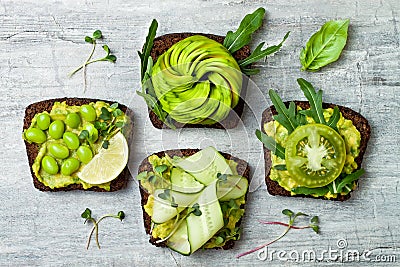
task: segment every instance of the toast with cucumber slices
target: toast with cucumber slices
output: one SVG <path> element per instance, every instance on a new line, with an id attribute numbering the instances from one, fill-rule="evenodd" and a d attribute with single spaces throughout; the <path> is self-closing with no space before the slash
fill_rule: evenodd
<path id="1" fill-rule="evenodd" d="M 67 191 L 72 190 L 115 191 L 124 188 L 129 180 L 130 174 L 126 164 L 129 152 L 127 140 L 130 136 L 132 131 L 131 115 L 126 106 L 109 101 L 83 98 L 61 98 L 45 100 L 31 104 L 25 109 L 23 136 L 34 186 L 41 191 Z"/>
<path id="2" fill-rule="evenodd" d="M 140 190 L 145 232 L 151 236 L 149 242 L 156 246 L 167 247 L 184 255 L 190 255 L 200 248 L 231 249 L 240 237 L 240 225 L 244 212 L 244 208 L 247 196 L 250 170 L 248 164 L 244 161 L 226 153 L 218 152 L 213 146 L 202 150 L 196 149 L 170 150 L 155 153 L 143 160 L 139 168 L 137 177 L 140 183 Z"/>
<path id="3" fill-rule="evenodd" d="M 308 101 L 297 101 L 283 102 L 274 90 L 270 90 L 269 95 L 274 105 L 265 110 L 262 115 L 261 131 L 256 130 L 256 135 L 264 145 L 265 173 L 265 179 L 268 191 L 272 195 L 319 198 L 343 201 L 351 198 L 351 193 L 358 187 L 358 180 L 365 172 L 361 166 L 371 132 L 367 119 L 357 112 L 347 107 L 322 102 L 322 90 L 316 91 L 311 84 L 303 79 L 297 80 Z"/>

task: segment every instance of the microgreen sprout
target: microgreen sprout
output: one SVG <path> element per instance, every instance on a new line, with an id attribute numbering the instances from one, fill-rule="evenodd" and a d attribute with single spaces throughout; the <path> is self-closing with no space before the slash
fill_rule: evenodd
<path id="1" fill-rule="evenodd" d="M 86 248 L 87 249 L 89 248 L 90 242 L 93 234 L 95 231 L 95 238 L 97 246 L 100 250 L 100 246 L 98 236 L 98 226 L 101 221 L 106 218 L 114 218 L 118 219 L 122 221 L 125 217 L 125 213 L 123 211 L 119 211 L 116 215 L 112 214 L 108 214 L 104 215 L 97 220 L 92 217 L 92 213 L 90 209 L 86 208 L 84 212 L 80 216 L 85 219 L 84 225 L 86 222 L 90 221 L 94 224 L 93 225 L 92 229 L 88 237 Z"/>
<path id="2" fill-rule="evenodd" d="M 169 239 L 177 230 L 181 224 L 185 221 L 187 217 L 193 213 L 196 216 L 201 216 L 202 214 L 201 209 L 200 211 L 200 206 L 198 203 L 194 203 L 192 207 L 188 207 L 188 211 L 181 219 L 179 216 L 179 212 L 175 220 L 175 222 L 171 231 L 168 235 L 168 236 L 162 239 L 156 241 L 156 243 L 161 243 Z M 164 193 L 162 193 L 158 195 L 160 196 Z"/>
<path id="3" fill-rule="evenodd" d="M 274 222 L 260 221 L 260 223 L 264 224 L 268 224 L 281 225 L 287 227 L 283 233 L 276 238 L 269 242 L 259 246 L 246 252 L 240 254 L 235 257 L 238 258 L 250 254 L 259 250 L 274 243 L 284 237 L 290 230 L 291 229 L 299 229 L 299 230 L 303 229 L 310 228 L 319 235 L 319 220 L 318 216 L 313 216 L 310 221 L 310 224 L 303 226 L 294 226 L 295 221 L 297 217 L 304 216 L 310 216 L 306 214 L 301 212 L 294 213 L 294 212 L 288 209 L 284 209 L 281 213 L 289 217 L 289 219 L 288 223 L 278 222 L 272 221 Z"/>
<path id="4" fill-rule="evenodd" d="M 69 77 L 71 77 L 76 73 L 82 69 L 83 69 L 84 85 L 84 89 L 86 89 L 86 66 L 93 63 L 103 61 L 108 61 L 114 63 L 115 63 L 117 59 L 115 55 L 111 54 L 111 52 L 108 45 L 103 45 L 102 47 L 106 54 L 103 58 L 93 59 L 92 58 L 96 48 L 97 43 L 97 39 L 98 40 L 103 38 L 102 32 L 100 30 L 96 30 L 92 35 L 91 37 L 89 36 L 85 36 L 84 40 L 88 43 L 92 44 L 92 49 L 88 57 L 84 63 L 74 70 L 69 74 Z"/>
<path id="5" fill-rule="evenodd" d="M 126 125 L 123 117 L 120 116 L 124 114 L 121 109 L 118 108 L 118 103 L 113 103 L 109 108 L 103 107 L 101 109 L 101 113 L 98 120 L 94 121 L 94 126 L 99 132 L 103 139 L 102 148 L 107 149 L 109 145 L 109 140 Z"/>

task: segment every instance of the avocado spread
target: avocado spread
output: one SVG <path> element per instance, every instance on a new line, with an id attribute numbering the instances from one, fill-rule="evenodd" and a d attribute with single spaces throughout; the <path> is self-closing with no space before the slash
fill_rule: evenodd
<path id="1" fill-rule="evenodd" d="M 238 222 L 244 214 L 245 195 L 244 195 L 236 199 L 231 199 L 228 201 L 220 201 L 221 210 L 223 215 L 224 225 L 209 241 L 204 244 L 203 248 L 223 247 L 229 240 L 238 240 L 240 237 L 240 229 L 236 226 Z M 154 169 L 158 166 L 164 165 L 168 167 L 162 174 L 163 179 L 140 179 L 141 185 L 150 193 L 146 205 L 144 205 L 144 210 L 151 218 L 153 214 L 154 199 L 153 194 L 156 188 L 163 188 L 170 182 L 171 170 L 173 167 L 171 163 L 172 159 L 167 155 L 161 158 L 155 155 L 151 155 L 148 159 Z M 169 235 L 173 228 L 177 218 L 173 218 L 163 223 L 153 225 L 151 234 L 153 238 L 163 239 Z M 237 176 L 237 172 L 236 168 L 237 164 L 234 160 L 225 160 L 231 169 L 233 174 Z M 185 209 L 179 216 L 184 218 L 186 210 Z M 153 173 L 149 173 L 146 177 L 154 177 Z M 174 157 L 175 161 L 178 157 Z"/>
<path id="2" fill-rule="evenodd" d="M 55 144 L 59 144 L 65 146 L 65 141 L 61 138 L 55 138 L 51 135 L 50 131 L 45 131 L 46 137 L 46 141 L 40 144 L 39 151 L 32 166 L 32 169 L 39 181 L 51 188 L 62 188 L 74 184 L 81 184 L 85 190 L 94 186 L 107 190 L 110 190 L 110 182 L 102 184 L 91 185 L 79 179 L 78 175 L 79 171 L 89 162 L 84 163 L 80 160 L 79 168 L 72 173 L 68 175 L 63 174 L 62 171 L 54 174 L 45 171 L 42 166 L 42 159 L 46 156 L 52 156 L 49 147 Z M 81 106 L 68 106 L 65 101 L 63 102 L 55 102 L 50 112 L 43 112 L 35 115 L 31 123 L 30 128 L 37 127 L 38 116 L 42 114 L 48 114 L 52 121 L 66 121 L 67 115 L 72 113 L 79 114 Z M 72 127 L 68 126 L 68 123 L 64 123 L 65 133 L 70 132 L 79 136 L 84 128 L 84 127 L 94 122 L 85 120 L 84 116 L 80 116 L 80 121 L 79 125 Z M 96 119 L 102 114 L 102 107 L 109 109 L 110 105 L 102 101 L 96 101 L 98 102 L 88 104 L 93 107 L 96 113 Z M 90 144 L 90 148 L 95 156 L 101 147 L 104 139 L 103 137 L 99 135 L 97 140 Z M 69 149 L 69 158 L 73 158 L 79 160 L 77 153 L 77 149 Z M 58 166 L 62 166 L 64 159 L 55 157 L 54 158 Z M 120 120 L 127 121 L 125 114 L 120 114 L 118 118 Z"/>
<path id="3" fill-rule="evenodd" d="M 354 160 L 359 154 L 360 141 L 361 139 L 360 133 L 353 124 L 351 120 L 345 119 L 340 113 L 340 118 L 337 124 L 337 128 L 340 135 L 343 139 L 345 143 L 346 153 L 346 157 L 343 169 L 342 170 L 342 174 L 350 174 L 358 168 L 357 164 Z M 274 168 L 274 166 L 285 164 L 285 160 L 277 156 L 271 152 L 271 161 L 272 161 L 270 173 L 270 179 L 278 182 L 280 186 L 291 192 L 293 196 L 295 193 L 291 190 L 299 186 L 292 178 L 287 170 L 279 170 Z M 288 136 L 288 130 L 275 120 L 269 122 L 264 125 L 264 129 L 268 136 L 274 137 L 275 141 L 284 147 L 286 147 Z M 333 108 L 323 109 L 323 113 L 325 120 L 329 120 L 333 113 Z M 326 198 L 336 198 L 338 194 L 334 194 L 329 191 L 322 196 Z M 309 124 L 315 123 L 312 117 L 306 116 L 308 125 Z M 356 185 L 355 180 L 353 183 L 352 190 Z M 340 194 L 346 194 L 351 190 L 347 190 L 347 192 L 343 192 Z"/>

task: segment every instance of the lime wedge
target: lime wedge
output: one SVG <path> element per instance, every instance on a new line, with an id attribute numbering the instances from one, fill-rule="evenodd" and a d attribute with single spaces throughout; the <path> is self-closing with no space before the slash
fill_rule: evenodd
<path id="1" fill-rule="evenodd" d="M 96 154 L 90 162 L 82 168 L 82 169 L 77 175 L 81 180 L 87 183 L 95 185 L 96 184 L 101 184 L 109 182 L 115 179 L 124 169 L 127 164 L 128 160 L 128 145 L 126 139 L 122 133 L 118 132 L 109 141 L 109 145 L 107 149 L 101 148 L 98 154 Z"/>

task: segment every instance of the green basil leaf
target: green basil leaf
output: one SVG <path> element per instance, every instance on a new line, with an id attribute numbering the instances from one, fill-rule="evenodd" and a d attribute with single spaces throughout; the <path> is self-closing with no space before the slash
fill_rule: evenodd
<path id="1" fill-rule="evenodd" d="M 325 66 L 330 63 L 336 61 L 339 57 L 346 43 L 347 39 L 348 32 L 348 28 L 350 19 L 345 20 L 329 21 L 323 25 L 319 31 L 313 34 L 309 40 L 306 45 L 302 50 L 300 55 L 300 59 L 302 66 L 301 70 L 318 71 L 321 67 Z"/>
<path id="2" fill-rule="evenodd" d="M 245 16 L 241 22 L 238 29 L 234 32 L 230 31 L 227 33 L 223 43 L 224 46 L 232 53 L 240 49 L 251 41 L 251 37 L 252 33 L 256 31 L 262 24 L 262 21 L 265 13 L 265 9 L 260 7 L 252 13 Z"/>
<path id="3" fill-rule="evenodd" d="M 283 159 L 285 159 L 285 149 L 279 144 L 271 137 L 263 133 L 259 130 L 257 129 L 255 133 L 258 139 L 263 143 L 265 147 L 275 154 L 277 156 Z"/>
<path id="4" fill-rule="evenodd" d="M 278 113 L 278 115 L 275 115 L 274 118 L 277 121 L 281 124 L 287 129 L 289 134 L 294 131 L 295 128 L 298 127 L 298 122 L 296 118 L 296 107 L 294 103 L 290 101 L 289 108 L 287 108 L 279 96 L 273 89 L 269 90 L 269 95 L 272 102 L 274 106 Z"/>
<path id="5" fill-rule="evenodd" d="M 241 68 L 248 65 L 260 60 L 269 55 L 278 51 L 288 37 L 290 33 L 291 32 L 287 32 L 282 41 L 278 45 L 274 45 L 266 48 L 267 49 L 262 50 L 263 45 L 264 47 L 265 42 L 260 43 L 251 54 L 250 56 L 242 60 L 238 61 L 238 63 Z"/>
<path id="6" fill-rule="evenodd" d="M 312 117 L 316 123 L 318 123 L 327 124 L 323 115 L 322 100 L 322 89 L 317 92 L 316 92 L 313 86 L 307 81 L 301 78 L 300 78 L 296 80 L 300 86 L 301 89 L 308 100 L 310 104 L 310 110 L 306 111 L 302 111 L 304 112 L 302 113 Z"/>

